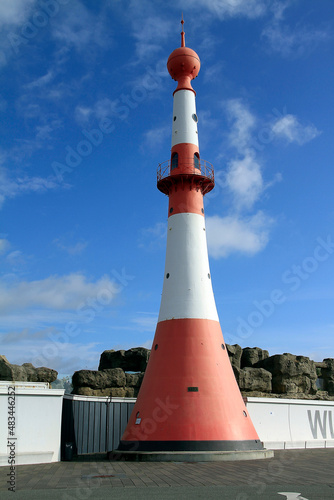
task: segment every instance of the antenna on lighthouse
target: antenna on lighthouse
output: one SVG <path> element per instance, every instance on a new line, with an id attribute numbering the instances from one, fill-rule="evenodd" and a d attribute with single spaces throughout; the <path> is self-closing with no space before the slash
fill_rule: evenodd
<path id="1" fill-rule="evenodd" d="M 182 11 L 182 16 L 181 23 L 182 27 L 181 36 L 181 47 L 185 47 L 185 33 L 183 28 L 184 22 L 183 16 L 183 12 Z"/>

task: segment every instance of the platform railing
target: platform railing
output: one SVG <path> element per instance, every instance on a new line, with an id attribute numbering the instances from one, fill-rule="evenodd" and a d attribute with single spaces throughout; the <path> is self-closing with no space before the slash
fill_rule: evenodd
<path id="1" fill-rule="evenodd" d="M 180 172 L 181 168 L 179 168 L 184 166 L 188 168 L 186 174 L 194 174 L 202 176 L 209 178 L 214 183 L 214 170 L 213 165 L 209 162 L 205 160 L 198 160 L 195 165 L 194 159 L 192 157 L 191 159 L 180 162 L 178 167 L 172 169 L 172 164 L 171 160 L 168 160 L 159 164 L 157 171 L 157 180 L 158 182 L 167 177 L 178 174 L 178 173 L 185 174 L 185 172 Z"/>

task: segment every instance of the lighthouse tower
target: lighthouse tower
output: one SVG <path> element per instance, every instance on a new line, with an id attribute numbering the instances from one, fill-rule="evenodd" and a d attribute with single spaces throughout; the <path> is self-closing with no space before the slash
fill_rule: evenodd
<path id="1" fill-rule="evenodd" d="M 166 259 L 160 310 L 154 339 L 148 364 L 137 400 L 117 451 L 128 457 L 132 454 L 136 459 L 165 460 L 183 460 L 186 453 L 199 460 L 223 459 L 223 455 L 239 454 L 240 458 L 267 458 L 272 455 L 263 448 L 246 408 L 233 373 L 224 341 L 215 304 L 208 258 L 203 198 L 214 186 L 214 173 L 211 164 L 201 159 L 199 151 L 195 95 L 191 82 L 199 73 L 200 61 L 196 52 L 186 46 L 182 20 L 181 46 L 172 52 L 168 59 L 167 66 L 170 75 L 178 83 L 174 95 L 172 130 L 172 144 L 170 160 L 159 165 L 157 179 L 157 188 L 169 197 Z"/>

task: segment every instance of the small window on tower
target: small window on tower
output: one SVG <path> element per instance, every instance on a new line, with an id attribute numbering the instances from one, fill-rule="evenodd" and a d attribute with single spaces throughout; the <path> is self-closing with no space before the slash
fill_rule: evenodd
<path id="1" fill-rule="evenodd" d="M 200 169 L 199 161 L 199 157 L 198 153 L 195 153 L 194 156 L 194 164 L 195 168 Z"/>
<path id="2" fill-rule="evenodd" d="M 173 170 L 178 167 L 178 153 L 174 153 L 172 157 L 171 166 L 171 170 Z"/>

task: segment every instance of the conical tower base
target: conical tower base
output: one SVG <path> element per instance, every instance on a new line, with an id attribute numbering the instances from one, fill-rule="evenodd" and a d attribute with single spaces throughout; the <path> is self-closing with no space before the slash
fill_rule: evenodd
<path id="1" fill-rule="evenodd" d="M 124 458 L 138 460 L 176 460 L 187 460 L 191 454 L 192 461 L 258 458 L 269 458 L 267 451 L 263 447 L 247 411 L 232 369 L 224 342 L 219 322 L 211 320 L 186 318 L 162 321 L 158 323 L 149 361 L 138 397 L 116 454 Z"/>

